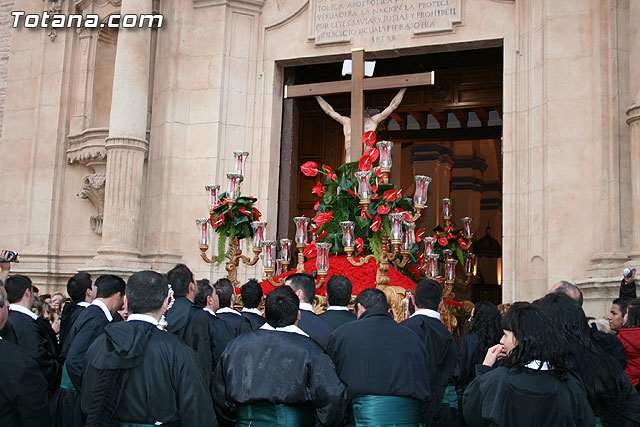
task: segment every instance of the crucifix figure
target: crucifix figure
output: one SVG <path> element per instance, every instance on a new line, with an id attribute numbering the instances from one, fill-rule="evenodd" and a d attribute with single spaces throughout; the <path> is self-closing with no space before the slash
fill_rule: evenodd
<path id="1" fill-rule="evenodd" d="M 323 110 L 344 126 L 345 139 L 350 139 L 350 144 L 346 144 L 346 159 L 357 160 L 362 156 L 362 146 L 361 137 L 365 130 L 375 130 L 368 127 L 378 124 L 395 109 L 397 105 L 387 113 L 385 112 L 397 101 L 398 106 L 407 87 L 430 85 L 434 84 L 434 72 L 410 74 L 392 76 L 364 78 L 364 48 L 352 49 L 352 74 L 351 81 L 346 80 L 308 84 L 285 86 L 284 98 L 291 98 L 326 95 L 351 92 L 351 113 L 349 119 L 334 112 L 335 116 L 328 112 L 334 110 L 326 102 Z M 364 91 L 393 89 L 394 88 L 403 88 L 396 96 L 389 107 L 382 112 L 369 118 L 369 124 L 364 117 Z M 317 98 L 322 107 L 321 98 Z M 324 108 L 328 106 L 330 110 Z M 385 117 L 379 117 L 385 114 Z"/>
<path id="2" fill-rule="evenodd" d="M 406 91 L 406 88 L 402 88 L 392 100 L 388 107 L 381 112 L 377 110 L 368 108 L 364 108 L 364 117 L 363 132 L 371 131 L 375 132 L 379 124 L 384 120 L 399 106 Z M 352 141 L 351 134 L 351 117 L 343 116 L 338 113 L 320 96 L 315 96 L 315 98 L 324 112 L 338 122 L 343 125 L 343 130 L 345 138 L 345 162 L 354 161 L 358 159 L 351 159 L 351 145 Z"/>

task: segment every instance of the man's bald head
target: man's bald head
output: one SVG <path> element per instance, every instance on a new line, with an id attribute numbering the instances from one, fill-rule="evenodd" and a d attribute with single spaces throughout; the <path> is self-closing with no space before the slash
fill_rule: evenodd
<path id="1" fill-rule="evenodd" d="M 550 289 L 549 293 L 562 293 L 567 295 L 573 299 L 578 303 L 581 308 L 583 304 L 583 296 L 582 292 L 578 287 L 571 283 L 566 281 L 559 281 Z"/>

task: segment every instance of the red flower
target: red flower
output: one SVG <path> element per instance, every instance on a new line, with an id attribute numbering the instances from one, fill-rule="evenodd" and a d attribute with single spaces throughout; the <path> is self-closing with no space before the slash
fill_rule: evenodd
<path id="1" fill-rule="evenodd" d="M 452 306 L 458 307 L 464 309 L 464 305 L 459 302 L 445 297 L 444 300 L 447 305 Z"/>
<path id="2" fill-rule="evenodd" d="M 363 239 L 361 238 L 356 238 L 354 242 L 359 254 L 362 253 L 363 249 Z"/>
<path id="3" fill-rule="evenodd" d="M 322 226 L 325 222 L 330 222 L 333 214 L 333 211 L 329 211 L 328 213 L 321 213 L 315 216 L 315 222 L 318 227 Z"/>
<path id="4" fill-rule="evenodd" d="M 218 228 L 223 225 L 225 218 L 223 214 L 220 214 L 219 218 L 218 219 L 214 224 L 214 228 Z"/>
<path id="5" fill-rule="evenodd" d="M 371 185 L 371 189 L 373 193 L 377 193 L 378 189 L 378 186 L 377 185 L 373 185 L 372 187 Z M 376 196 L 374 196 L 377 198 L 380 198 Z"/>
<path id="6" fill-rule="evenodd" d="M 419 278 L 421 275 L 421 271 L 418 269 L 414 267 L 408 267 L 408 271 L 412 273 L 413 273 L 415 279 Z"/>
<path id="7" fill-rule="evenodd" d="M 309 177 L 313 177 L 317 175 L 319 171 L 318 170 L 318 164 L 312 161 L 307 161 L 301 166 L 301 170 L 304 175 Z"/>
<path id="8" fill-rule="evenodd" d="M 327 236 L 327 232 L 326 230 L 322 230 L 324 231 L 320 233 L 320 234 L 316 236 L 316 240 L 319 239 L 320 239 Z"/>
<path id="9" fill-rule="evenodd" d="M 386 201 L 393 201 L 397 198 L 401 196 L 401 190 L 387 190 L 383 195 L 383 199 Z"/>
<path id="10" fill-rule="evenodd" d="M 379 179 L 383 179 L 383 175 L 380 168 L 376 168 L 374 171 L 374 173 Z"/>
<path id="11" fill-rule="evenodd" d="M 253 218 L 253 213 L 251 212 L 247 212 L 245 208 L 244 207 L 240 207 L 242 208 L 239 208 L 239 212 L 240 212 L 246 215 L 251 218 Z"/>
<path id="12" fill-rule="evenodd" d="M 366 211 L 364 207 L 362 207 L 360 216 L 362 217 L 360 218 L 367 219 Z"/>
<path id="13" fill-rule="evenodd" d="M 315 240 L 314 240 L 306 246 L 303 252 L 305 257 L 308 258 L 313 258 L 317 256 L 317 251 L 315 247 Z"/>
<path id="14" fill-rule="evenodd" d="M 353 196 L 357 198 L 358 198 L 358 194 L 354 191 L 352 189 L 348 189 L 347 192 Z"/>
<path id="15" fill-rule="evenodd" d="M 390 208 L 385 204 L 381 204 L 377 209 L 377 212 L 380 214 L 386 214 L 390 212 Z"/>
<path id="16" fill-rule="evenodd" d="M 463 250 L 466 250 L 468 247 L 467 243 L 461 238 L 460 238 L 457 240 L 460 246 Z"/>
<path id="17" fill-rule="evenodd" d="M 254 213 L 255 220 L 258 220 L 261 215 L 261 214 L 255 207 L 251 208 L 253 209 L 253 213 Z"/>
<path id="18" fill-rule="evenodd" d="M 372 148 L 367 149 L 363 155 L 359 162 L 359 170 L 364 171 L 370 170 L 373 162 L 377 161 L 379 154 L 378 148 L 370 147 Z"/>
<path id="19" fill-rule="evenodd" d="M 320 227 L 316 227 L 314 228 L 309 228 L 308 231 L 310 233 L 315 233 L 319 228 Z"/>
<path id="20" fill-rule="evenodd" d="M 440 237 L 438 240 L 438 242 L 441 246 L 446 247 L 448 243 L 448 239 L 445 237 Z"/>
<path id="21" fill-rule="evenodd" d="M 314 206 L 313 209 L 317 211 L 319 207 L 319 201 L 317 201 Z"/>
<path id="22" fill-rule="evenodd" d="M 380 228 L 381 223 L 381 219 L 379 215 L 376 215 L 374 218 L 372 223 L 370 227 L 374 232 L 378 232 Z"/>
<path id="23" fill-rule="evenodd" d="M 317 195 L 319 197 L 323 197 L 323 193 L 327 191 L 327 189 L 319 182 L 317 182 L 316 186 L 312 188 L 312 193 Z"/>
<path id="24" fill-rule="evenodd" d="M 416 231 L 415 239 L 416 237 L 416 242 L 421 242 L 422 240 L 422 236 L 424 235 L 425 231 L 425 229 L 423 228 L 421 228 Z M 421 252 L 420 254 L 422 254 Z"/>
<path id="25" fill-rule="evenodd" d="M 377 137 L 374 131 L 368 131 L 363 134 L 361 139 L 363 143 L 370 147 L 376 142 L 377 138 Z"/>
<path id="26" fill-rule="evenodd" d="M 337 176 L 333 171 L 331 167 L 326 165 L 322 165 L 325 170 L 327 174 L 327 178 L 331 180 L 337 180 Z"/>
<path id="27" fill-rule="evenodd" d="M 453 231 L 453 227 L 452 226 L 445 228 L 445 230 L 443 231 L 450 233 Z"/>

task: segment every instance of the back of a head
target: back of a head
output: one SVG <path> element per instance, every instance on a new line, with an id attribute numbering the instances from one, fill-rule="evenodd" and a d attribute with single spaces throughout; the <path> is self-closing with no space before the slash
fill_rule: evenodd
<path id="1" fill-rule="evenodd" d="M 98 277 L 95 282 L 95 285 L 97 289 L 96 294 L 96 298 L 108 298 L 118 293 L 125 295 L 126 283 L 121 277 L 109 274 L 105 274 Z"/>
<path id="2" fill-rule="evenodd" d="M 376 288 L 367 288 L 362 290 L 355 300 L 355 305 L 359 304 L 366 310 L 374 308 L 379 308 L 384 310 L 388 310 L 389 306 L 385 295 L 382 291 Z"/>
<path id="3" fill-rule="evenodd" d="M 13 275 L 6 280 L 5 289 L 7 293 L 7 299 L 10 304 L 19 302 L 23 297 L 26 290 L 32 288 L 32 283 L 30 278 L 26 276 L 20 275 Z"/>
<path id="4" fill-rule="evenodd" d="M 219 298 L 219 306 L 222 308 L 226 307 L 230 307 L 231 303 L 231 297 L 234 292 L 234 287 L 230 280 L 225 278 L 221 278 L 214 283 L 214 288 Z"/>
<path id="5" fill-rule="evenodd" d="M 304 273 L 296 273 L 286 278 L 286 283 L 295 291 L 302 290 L 304 294 L 301 302 L 306 303 L 313 304 L 315 293 L 316 288 L 314 279 L 310 274 Z"/>
<path id="6" fill-rule="evenodd" d="M 434 279 L 424 279 L 416 285 L 415 294 L 415 304 L 420 309 L 426 309 L 437 310 L 443 298 L 443 294 L 442 285 Z"/>
<path id="7" fill-rule="evenodd" d="M 640 298 L 636 298 L 629 301 L 627 308 L 627 318 L 625 323 L 624 328 L 640 328 Z"/>
<path id="8" fill-rule="evenodd" d="M 351 298 L 352 290 L 352 283 L 347 277 L 340 275 L 333 275 L 328 280 L 326 284 L 326 293 L 329 306 L 347 306 Z"/>
<path id="9" fill-rule="evenodd" d="M 283 327 L 295 324 L 298 315 L 299 307 L 299 298 L 291 288 L 287 286 L 283 286 L 275 289 L 268 294 L 265 303 L 265 317 L 268 324 L 275 328 Z"/>
<path id="10" fill-rule="evenodd" d="M 567 295 L 576 301 L 581 308 L 583 304 L 583 296 L 582 292 L 578 287 L 571 283 L 563 280 L 557 283 L 552 289 L 552 293 L 562 293 Z"/>
<path id="11" fill-rule="evenodd" d="M 204 308 L 207 304 L 207 297 L 212 296 L 214 290 L 211 284 L 208 279 L 200 279 L 202 280 L 197 280 L 196 285 L 196 292 L 194 300 L 194 303 L 197 308 Z"/>
<path id="12" fill-rule="evenodd" d="M 590 332 L 588 322 L 584 312 L 575 299 L 564 293 L 551 293 L 540 299 L 538 306 L 549 317 L 552 322 L 562 333 L 571 347 L 576 345 L 581 347 L 590 346 Z"/>
<path id="13" fill-rule="evenodd" d="M 90 274 L 86 272 L 80 272 L 73 275 L 68 281 L 66 286 L 67 292 L 72 301 L 76 303 L 84 301 L 86 296 L 86 290 L 91 288 L 92 282 Z"/>
<path id="14" fill-rule="evenodd" d="M 263 291 L 259 283 L 255 279 L 251 279 L 241 287 L 240 292 L 242 298 L 243 306 L 247 308 L 257 308 L 260 304 L 261 300 L 263 296 Z"/>
<path id="15" fill-rule="evenodd" d="M 468 332 L 475 333 L 478 337 L 478 348 L 482 354 L 486 353 L 487 349 L 494 345 L 498 344 L 503 334 L 501 326 L 502 317 L 496 305 L 487 301 L 480 301 L 475 305 L 472 319 L 468 324 Z"/>
<path id="16" fill-rule="evenodd" d="M 127 307 L 129 314 L 140 314 L 153 313 L 159 311 L 168 295 L 168 289 L 169 283 L 166 277 L 154 271 L 147 270 L 135 273 L 128 279 L 126 287 L 126 295 L 128 303 Z"/>
<path id="17" fill-rule="evenodd" d="M 174 297 L 184 297 L 188 294 L 189 290 L 189 285 L 193 280 L 193 275 L 190 269 L 184 264 L 178 264 L 167 273 L 167 277 L 168 281 L 171 285 L 174 292 Z"/>

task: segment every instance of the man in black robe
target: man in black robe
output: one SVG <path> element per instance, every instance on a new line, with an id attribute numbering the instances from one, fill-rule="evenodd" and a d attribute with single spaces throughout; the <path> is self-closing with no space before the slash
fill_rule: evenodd
<path id="1" fill-rule="evenodd" d="M 314 313 L 313 306 L 316 288 L 314 279 L 311 275 L 304 273 L 295 273 L 287 278 L 285 285 L 292 288 L 300 300 L 300 305 L 299 305 L 301 316 L 298 326 L 326 350 L 328 344 L 329 337 L 333 330 L 330 324 Z"/>
<path id="2" fill-rule="evenodd" d="M 215 396 L 216 408 L 228 421 L 237 418 L 238 425 L 269 425 L 285 427 L 321 426 L 342 425 L 346 404 L 345 388 L 338 378 L 333 364 L 321 347 L 296 325 L 300 316 L 298 306 L 300 301 L 289 287 L 281 287 L 272 291 L 266 298 L 265 313 L 267 322 L 259 330 L 244 334 L 232 341 L 228 346 L 217 369 Z"/>
<path id="3" fill-rule="evenodd" d="M 430 365 L 429 373 L 431 380 L 430 384 L 432 413 L 434 426 L 447 426 L 453 423 L 453 415 L 450 409 L 450 405 L 442 403 L 447 387 L 452 387 L 448 395 L 455 396 L 455 387 L 449 385 L 457 363 L 458 353 L 453 336 L 440 320 L 439 310 L 443 302 L 443 292 L 442 287 L 436 280 L 426 279 L 417 284 L 415 291 L 415 302 L 417 310 L 400 325 L 406 326 L 417 334 L 424 343 L 428 353 Z M 457 399 L 452 399 L 452 406 L 457 407 Z"/>
<path id="4" fill-rule="evenodd" d="M 63 362 L 66 357 L 65 347 L 68 349 L 67 338 L 76 320 L 85 308 L 89 306 L 93 299 L 92 282 L 90 274 L 85 272 L 80 272 L 72 276 L 67 282 L 66 289 L 71 301 L 64 305 L 61 313 L 60 330 L 59 334 L 60 346 L 63 350 L 61 356 Z"/>
<path id="5" fill-rule="evenodd" d="M 351 298 L 352 288 L 352 283 L 347 277 L 339 275 L 333 275 L 328 280 L 326 284 L 326 291 L 328 307 L 325 313 L 320 314 L 320 318 L 328 322 L 334 329 L 345 323 L 356 320 L 356 316 L 352 313 L 347 306 Z"/>
<path id="6" fill-rule="evenodd" d="M 251 279 L 242 286 L 240 291 L 242 299 L 243 307 L 241 314 L 244 317 L 249 321 L 253 330 L 259 329 L 266 321 L 258 307 L 259 307 L 263 299 L 263 291 L 259 283 L 255 279 Z"/>
<path id="7" fill-rule="evenodd" d="M 236 337 L 252 330 L 251 324 L 248 319 L 242 316 L 240 312 L 233 308 L 236 300 L 235 290 L 231 282 L 227 278 L 222 278 L 214 283 L 214 288 L 217 294 L 220 308 L 216 311 L 216 315 L 223 320 L 228 323 L 234 332 L 234 337 Z"/>
<path id="8" fill-rule="evenodd" d="M 37 317 L 31 310 L 34 298 L 31 281 L 27 276 L 15 275 L 7 279 L 5 287 L 10 305 L 8 322 L 12 327 L 15 334 L 16 344 L 21 347 L 34 359 L 47 382 L 49 391 L 53 392 L 57 387 L 60 378 L 61 366 L 55 354 L 52 354 L 44 331 L 36 321 Z"/>
<path id="9" fill-rule="evenodd" d="M 161 330 L 158 326 L 160 317 L 168 305 L 168 281 L 164 276 L 152 271 L 142 271 L 131 276 L 127 282 L 125 303 L 129 316 L 127 322 L 118 322 L 107 325 L 104 334 L 97 338 L 86 353 L 81 394 L 82 410 L 87 416 L 87 427 L 110 425 L 116 423 L 154 425 L 217 426 L 210 395 L 199 371 L 195 353 L 175 335 Z"/>
<path id="10" fill-rule="evenodd" d="M 358 320 L 344 324 L 332 333 L 327 350 L 335 364 L 338 375 L 347 388 L 350 420 L 358 425 L 391 425 L 396 424 L 409 425 L 428 424 L 431 419 L 429 403 L 430 398 L 429 357 L 424 344 L 413 331 L 396 323 L 389 313 L 389 307 L 384 293 L 378 289 L 368 288 L 360 293 L 354 302 Z"/>
<path id="11" fill-rule="evenodd" d="M 122 307 L 126 284 L 122 278 L 114 275 L 107 274 L 99 276 L 95 283 L 95 289 L 96 297 L 93 301 L 80 315 L 74 324 L 67 341 L 67 357 L 62 369 L 62 378 L 60 387 L 53 396 L 52 403 L 52 412 L 55 426 L 61 427 L 82 424 L 82 414 L 80 408 L 80 396 L 77 390 L 81 389 L 83 364 L 86 353 L 91 344 L 104 332 L 104 327 L 114 320 L 115 313 Z"/>
<path id="12" fill-rule="evenodd" d="M 194 276 L 190 269 L 185 264 L 178 264 L 167 273 L 167 278 L 174 292 L 174 296 L 175 300 L 172 306 L 165 315 L 166 320 L 168 324 L 167 331 L 181 337 L 184 341 L 186 332 L 192 319 L 192 315 L 199 310 L 193 304 L 196 288 Z"/>

